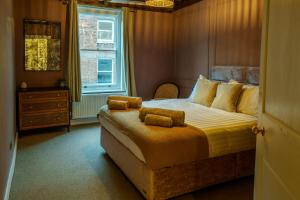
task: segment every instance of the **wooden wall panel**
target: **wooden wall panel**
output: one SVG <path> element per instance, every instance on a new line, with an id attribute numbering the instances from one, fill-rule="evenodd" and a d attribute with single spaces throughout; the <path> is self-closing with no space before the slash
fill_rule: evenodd
<path id="1" fill-rule="evenodd" d="M 216 10 L 215 27 L 215 36 L 210 38 L 214 41 L 214 46 L 210 47 L 214 49 L 215 55 L 211 55 L 214 60 L 210 65 L 231 66 L 259 66 L 261 36 L 262 8 L 262 0 L 217 0 Z"/>
<path id="2" fill-rule="evenodd" d="M 174 32 L 174 59 L 175 63 L 174 74 L 175 79 L 181 87 L 183 97 L 188 96 L 199 74 L 209 77 L 211 69 L 215 66 L 229 67 L 231 68 L 235 66 L 238 68 L 250 66 L 251 67 L 259 67 L 260 51 L 262 15 L 263 0 L 204 0 L 197 3 L 179 10 L 174 13 L 174 21 L 175 25 Z"/>
<path id="3" fill-rule="evenodd" d="M 15 16 L 15 29 L 16 63 L 16 79 L 17 87 L 23 81 L 27 82 L 29 87 L 42 87 L 53 86 L 57 84 L 58 79 L 64 78 L 65 65 L 66 61 L 65 48 L 65 36 L 66 14 L 66 6 L 57 0 L 15 0 L 14 4 Z M 24 70 L 24 52 L 23 19 L 39 19 L 52 21 L 61 22 L 61 35 L 62 49 L 61 53 L 62 65 L 62 71 L 50 72 L 29 72 Z"/>
<path id="4" fill-rule="evenodd" d="M 155 89 L 158 84 L 164 81 L 172 80 L 173 60 L 173 18 L 171 13 L 165 13 L 146 11 L 137 11 L 135 14 L 135 70 L 137 90 L 138 95 L 143 97 L 144 99 L 148 99 L 152 98 Z"/>
<path id="5" fill-rule="evenodd" d="M 174 14 L 174 76 L 180 86 L 182 96 L 187 96 L 190 92 L 191 88 L 194 84 L 196 79 L 198 78 L 199 74 L 208 75 L 208 67 L 209 59 L 208 61 L 209 35 L 209 5 L 208 1 L 202 1 L 193 5 L 177 11 Z"/>

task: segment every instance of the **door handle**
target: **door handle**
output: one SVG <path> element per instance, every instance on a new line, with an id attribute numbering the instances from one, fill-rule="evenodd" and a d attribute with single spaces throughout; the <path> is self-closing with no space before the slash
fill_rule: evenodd
<path id="1" fill-rule="evenodd" d="M 253 126 L 252 128 L 252 132 L 256 135 L 261 134 L 263 137 L 265 134 L 265 128 L 263 127 Z"/>

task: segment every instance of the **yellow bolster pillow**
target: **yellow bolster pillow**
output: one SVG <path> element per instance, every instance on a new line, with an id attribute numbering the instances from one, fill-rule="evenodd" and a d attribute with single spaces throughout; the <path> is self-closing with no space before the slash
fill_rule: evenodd
<path id="1" fill-rule="evenodd" d="M 145 117 L 144 123 L 147 125 L 151 125 L 165 127 L 171 128 L 173 123 L 171 118 L 169 117 L 162 116 L 158 115 L 151 114 L 147 114 Z"/>
<path id="2" fill-rule="evenodd" d="M 139 113 L 139 117 L 142 122 L 144 121 L 147 114 L 151 114 L 158 115 L 162 116 L 169 117 L 171 118 L 173 122 L 173 126 L 184 126 L 185 116 L 185 112 L 183 111 L 171 110 L 167 109 L 155 108 L 148 108 L 142 107 L 144 108 L 141 108 Z"/>
<path id="3" fill-rule="evenodd" d="M 107 105 L 110 100 L 114 100 L 127 101 L 128 103 L 128 107 L 131 108 L 140 108 L 142 104 L 142 98 L 140 97 L 136 97 L 120 96 L 108 96 L 107 103 Z"/>
<path id="4" fill-rule="evenodd" d="M 109 100 L 108 103 L 108 108 L 111 110 L 124 110 L 128 109 L 128 103 L 127 101 L 115 100 Z"/>

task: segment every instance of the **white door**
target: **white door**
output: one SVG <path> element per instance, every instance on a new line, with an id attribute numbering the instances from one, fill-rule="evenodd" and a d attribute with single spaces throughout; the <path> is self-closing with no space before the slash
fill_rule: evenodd
<path id="1" fill-rule="evenodd" d="M 265 127 L 265 136 L 257 135 L 257 147 L 254 200 L 300 200 L 300 0 L 265 0 L 265 15 L 263 25 L 263 32 L 261 62 L 261 76 L 260 107 L 259 126 Z"/>

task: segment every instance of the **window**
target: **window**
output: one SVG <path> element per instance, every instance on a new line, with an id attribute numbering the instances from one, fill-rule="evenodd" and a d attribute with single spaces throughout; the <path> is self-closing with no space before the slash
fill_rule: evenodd
<path id="1" fill-rule="evenodd" d="M 114 41 L 114 21 L 106 20 L 99 20 L 97 26 L 97 43 L 113 43 Z"/>
<path id="2" fill-rule="evenodd" d="M 103 85 L 108 84 L 113 84 L 113 74 L 112 63 L 112 59 L 99 59 L 98 62 L 98 83 Z"/>
<path id="3" fill-rule="evenodd" d="M 109 9 L 80 6 L 78 7 L 79 14 L 79 33 L 81 69 L 82 90 L 83 94 L 94 93 L 101 93 L 124 92 L 125 85 L 121 46 L 122 46 L 122 11 L 117 9 Z"/>

